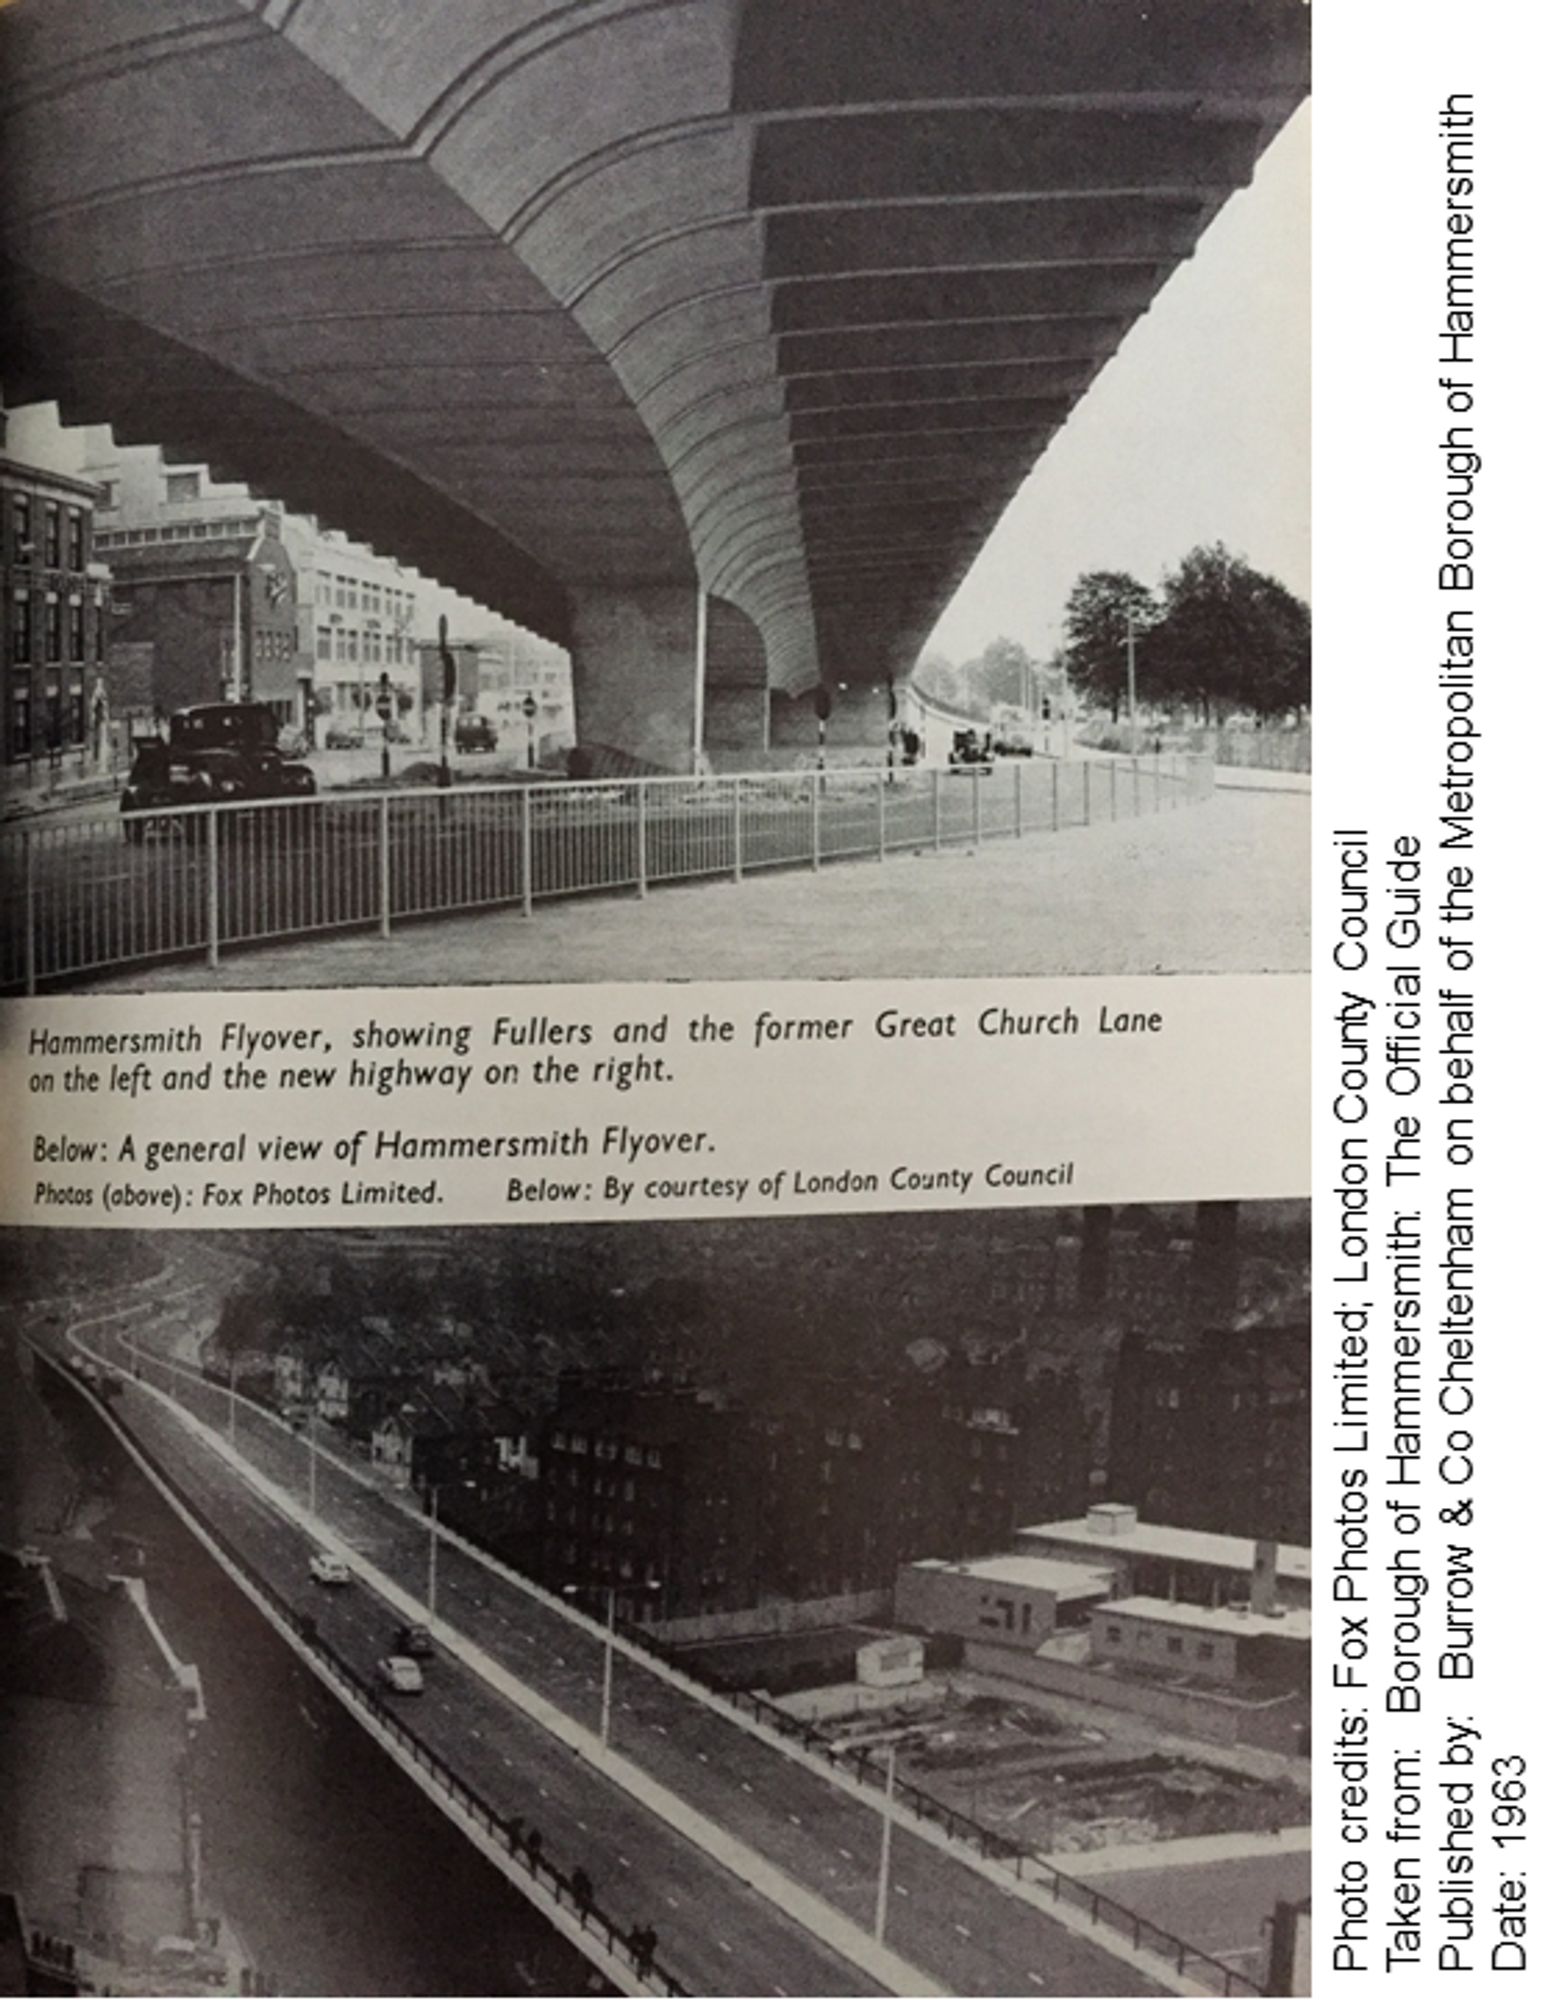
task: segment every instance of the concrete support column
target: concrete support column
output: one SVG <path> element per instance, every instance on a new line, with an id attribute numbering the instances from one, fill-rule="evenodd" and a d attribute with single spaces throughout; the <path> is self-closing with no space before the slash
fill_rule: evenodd
<path id="1" fill-rule="evenodd" d="M 758 629 L 739 607 L 719 598 L 708 599 L 708 641 L 706 653 L 704 744 L 712 752 L 736 752 L 762 753 L 768 750 L 770 705 L 764 644 Z"/>
<path id="2" fill-rule="evenodd" d="M 741 751 L 766 752 L 769 747 L 770 692 L 764 687 L 707 685 L 705 693 L 706 713 L 705 744 L 710 751 Z"/>
<path id="3" fill-rule="evenodd" d="M 692 586 L 645 586 L 632 589 L 577 592 L 571 595 L 571 646 L 577 738 L 586 764 L 609 770 L 617 763 L 685 773 L 696 768 L 701 726 L 704 622 L 698 590 Z"/>

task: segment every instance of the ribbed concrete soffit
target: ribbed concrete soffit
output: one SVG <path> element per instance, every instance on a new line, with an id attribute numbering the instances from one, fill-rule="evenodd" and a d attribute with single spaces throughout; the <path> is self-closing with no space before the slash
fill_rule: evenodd
<path id="1" fill-rule="evenodd" d="M 699 578 L 758 628 L 773 683 L 798 690 L 822 674 L 877 678 L 909 657 L 1039 453 L 1308 88 L 1308 11 L 1302 0 L 504 0 L 170 0 L 153 10 L 129 0 L 19 0 L 3 14 L 12 145 L 27 181 L 9 252 L 83 301 L 61 346 L 91 348 L 96 307 L 150 327 L 249 390 L 244 425 L 265 414 L 255 395 L 285 399 L 328 460 L 343 440 L 398 467 L 430 500 L 424 547 L 396 551 L 444 574 L 430 547 L 473 517 L 524 557 L 525 592 L 555 619 L 571 592 Z M 109 393 L 85 355 L 83 396 Z"/>

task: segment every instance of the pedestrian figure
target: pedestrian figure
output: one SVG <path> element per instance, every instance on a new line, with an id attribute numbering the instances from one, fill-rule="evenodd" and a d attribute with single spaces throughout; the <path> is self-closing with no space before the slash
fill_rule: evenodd
<path id="1" fill-rule="evenodd" d="M 583 1914 L 591 1907 L 593 1898 L 593 1886 L 590 1878 L 583 1866 L 575 1866 L 570 1879 L 570 1888 Z"/>
<path id="2" fill-rule="evenodd" d="M 526 1837 L 525 1844 L 527 1857 L 531 1872 L 535 1875 L 539 1865 L 543 1848 L 543 1836 L 538 1828 L 533 1827 Z"/>

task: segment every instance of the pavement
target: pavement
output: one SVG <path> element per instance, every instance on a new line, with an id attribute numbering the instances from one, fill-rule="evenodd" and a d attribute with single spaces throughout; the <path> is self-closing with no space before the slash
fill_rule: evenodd
<path id="1" fill-rule="evenodd" d="M 910 853 L 828 866 L 654 889 L 648 899 L 601 895 L 573 902 L 539 903 L 530 921 L 515 908 L 404 924 L 387 940 L 367 931 L 241 952 L 211 971 L 202 963 L 173 964 L 94 982 L 100 991 L 196 991 L 328 986 L 806 978 L 1297 972 L 1309 968 L 1310 799 L 1278 785 L 1226 790 L 1190 810 L 990 842 L 977 850 Z"/>

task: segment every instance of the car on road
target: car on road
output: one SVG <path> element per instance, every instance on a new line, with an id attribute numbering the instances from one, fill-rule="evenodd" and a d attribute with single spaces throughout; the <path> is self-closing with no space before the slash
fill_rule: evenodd
<path id="1" fill-rule="evenodd" d="M 390 1691 L 400 1694 L 419 1694 L 425 1689 L 422 1669 L 417 1660 L 400 1654 L 390 1654 L 378 1660 L 376 1670 L 380 1680 Z"/>
<path id="2" fill-rule="evenodd" d="M 410 1623 L 399 1627 L 395 1641 L 395 1655 L 416 1660 L 434 1657 L 435 1647 L 432 1635 L 426 1624 Z"/>
<path id="3" fill-rule="evenodd" d="M 314 774 L 299 757 L 285 755 L 279 744 L 281 728 L 273 711 L 257 701 L 195 705 L 175 712 L 169 719 L 167 734 L 136 737 L 134 761 L 119 802 L 127 841 L 138 844 L 159 824 L 197 838 L 204 816 L 188 815 L 171 821 L 160 817 L 182 807 L 312 796 L 317 791 Z"/>
<path id="4" fill-rule="evenodd" d="M 343 1559 L 327 1551 L 317 1551 L 309 1561 L 309 1574 L 314 1581 L 323 1585 L 337 1586 L 349 1584 L 352 1580 L 352 1571 Z"/>
<path id="5" fill-rule="evenodd" d="M 457 753 L 491 752 L 497 748 L 497 730 L 491 718 L 482 714 L 472 713 L 459 716 L 454 724 L 454 740 Z"/>

